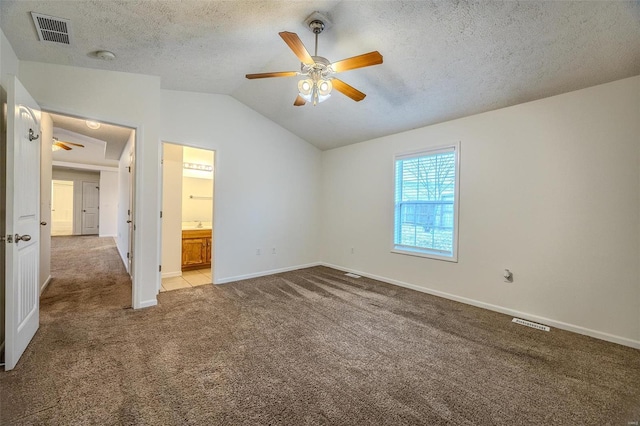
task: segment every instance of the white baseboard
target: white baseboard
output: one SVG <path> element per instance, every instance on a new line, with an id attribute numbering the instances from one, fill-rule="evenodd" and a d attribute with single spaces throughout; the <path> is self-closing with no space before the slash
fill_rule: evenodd
<path id="1" fill-rule="evenodd" d="M 156 306 L 158 304 L 157 299 L 153 298 L 155 299 L 139 302 L 141 303 L 137 306 L 134 306 L 134 309 L 142 309 L 144 308 Z"/>
<path id="2" fill-rule="evenodd" d="M 320 262 L 321 265 L 335 269 L 353 273 L 387 283 L 400 286 L 447 299 L 505 314 L 525 319 L 564 330 L 627 346 L 638 349 L 640 349 L 640 341 L 627 338 L 559 321 L 491 304 L 431 289 L 389 278 L 375 275 L 323 262 Z"/>
<path id="3" fill-rule="evenodd" d="M 42 294 L 51 281 L 52 278 L 50 274 L 48 277 L 40 288 L 40 295 Z"/>
<path id="4" fill-rule="evenodd" d="M 99 236 L 100 238 L 111 237 L 115 239 L 117 236 L 118 235 L 110 234 L 99 234 Z"/>
<path id="5" fill-rule="evenodd" d="M 123 253 L 120 249 L 120 247 L 116 244 L 117 249 L 119 254 L 122 261 L 125 266 L 125 270 L 127 268 L 128 262 L 127 258 L 126 257 L 126 253 Z"/>
<path id="6" fill-rule="evenodd" d="M 173 272 L 162 272 L 161 276 L 163 279 L 166 278 L 178 277 L 182 276 L 182 271 L 177 271 Z"/>
<path id="7" fill-rule="evenodd" d="M 321 261 L 312 263 L 306 264 L 283 268 L 265 271 L 249 274 L 230 277 L 219 279 L 214 279 L 214 285 L 222 284 L 248 279 L 271 275 L 279 273 L 312 267 L 322 265 Z"/>

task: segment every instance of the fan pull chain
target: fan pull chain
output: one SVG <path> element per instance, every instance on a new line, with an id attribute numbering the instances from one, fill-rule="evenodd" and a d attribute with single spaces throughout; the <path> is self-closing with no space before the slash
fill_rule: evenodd
<path id="1" fill-rule="evenodd" d="M 315 51 L 314 56 L 318 56 L 318 52 L 317 54 L 318 48 L 318 33 L 315 33 Z"/>

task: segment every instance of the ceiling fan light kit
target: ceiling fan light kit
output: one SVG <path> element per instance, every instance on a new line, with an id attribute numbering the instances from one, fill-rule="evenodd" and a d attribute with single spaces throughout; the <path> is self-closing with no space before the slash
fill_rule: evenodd
<path id="1" fill-rule="evenodd" d="M 311 56 L 297 34 L 289 32 L 279 32 L 280 36 L 291 49 L 301 62 L 301 70 L 297 72 L 293 71 L 247 74 L 245 78 L 252 79 L 279 77 L 300 76 L 304 77 L 298 82 L 298 95 L 293 106 L 302 106 L 308 103 L 315 105 L 328 99 L 331 95 L 332 90 L 335 89 L 357 102 L 361 101 L 366 95 L 341 80 L 335 78 L 333 74 L 345 71 L 379 64 L 383 63 L 383 57 L 376 51 L 331 63 L 329 59 L 317 55 L 318 35 L 331 25 L 327 18 L 319 12 L 314 12 L 305 22 L 311 32 L 315 33 L 315 55 Z"/>

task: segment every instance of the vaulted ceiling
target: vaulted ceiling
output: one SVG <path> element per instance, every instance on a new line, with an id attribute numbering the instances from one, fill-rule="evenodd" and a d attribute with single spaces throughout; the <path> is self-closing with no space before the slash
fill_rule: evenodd
<path id="1" fill-rule="evenodd" d="M 323 150 L 566 92 L 640 74 L 640 1 L 305 1 L 114 1 L 106 0 L 54 1 L 0 0 L 0 25 L 20 60 L 25 60 L 162 76 L 162 88 L 229 95 Z M 247 80 L 244 74 L 272 71 L 298 71 L 301 63 L 278 35 L 282 31 L 296 32 L 313 55 L 314 37 L 303 22 L 315 10 L 326 13 L 333 25 L 319 36 L 318 54 L 333 61 L 376 50 L 384 56 L 384 64 L 341 73 L 340 78 L 368 95 L 359 103 L 335 92 L 324 104 L 293 107 L 297 92 L 296 77 Z M 70 20 L 71 46 L 39 42 L 31 15 L 31 11 Z M 97 60 L 91 53 L 101 49 L 112 51 L 118 56 L 112 61 Z"/>

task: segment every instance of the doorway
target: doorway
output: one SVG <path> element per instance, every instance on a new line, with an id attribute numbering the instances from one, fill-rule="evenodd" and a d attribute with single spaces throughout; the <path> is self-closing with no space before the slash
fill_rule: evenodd
<path id="1" fill-rule="evenodd" d="M 100 220 L 100 190 L 101 172 L 89 170 L 76 170 L 62 167 L 54 166 L 52 172 L 51 195 L 52 199 L 51 204 L 51 235 L 95 235 L 100 234 Z M 109 217 L 102 217 L 106 222 L 107 228 L 114 228 L 116 219 L 112 212 Z M 114 199 L 110 202 L 113 204 L 118 200 Z"/>
<path id="2" fill-rule="evenodd" d="M 73 235 L 73 181 L 59 180 L 52 180 L 51 211 L 51 236 Z"/>
<path id="3" fill-rule="evenodd" d="M 162 181 L 162 280 L 160 292 L 203 285 L 212 283 L 214 240 L 213 217 L 214 211 L 215 151 L 163 142 Z"/>
<path id="4" fill-rule="evenodd" d="M 58 240 L 49 251 L 64 250 L 64 245 L 81 238 L 98 246 L 104 245 L 106 241 L 113 241 L 124 267 L 132 278 L 134 266 L 134 244 L 133 237 L 135 153 L 136 129 L 49 111 L 42 113 L 50 124 L 52 135 L 42 149 L 49 151 L 49 159 L 41 165 L 49 170 L 49 181 L 43 183 L 43 187 L 50 187 L 51 203 L 47 210 L 51 209 L 50 234 Z M 134 300 L 135 288 L 131 288 L 131 302 Z M 61 236 L 73 236 L 69 238 L 57 238 Z M 46 257 L 51 258 L 51 252 Z"/>

